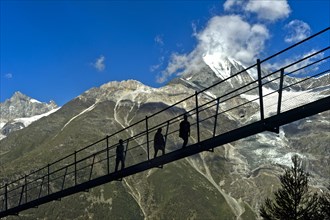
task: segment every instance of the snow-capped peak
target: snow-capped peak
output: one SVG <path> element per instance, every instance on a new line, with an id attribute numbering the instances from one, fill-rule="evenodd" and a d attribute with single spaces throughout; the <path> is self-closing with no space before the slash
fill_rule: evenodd
<path id="1" fill-rule="evenodd" d="M 229 78 L 231 75 L 232 62 L 229 60 L 233 60 L 234 59 L 229 59 L 226 57 L 221 56 L 216 54 L 208 54 L 210 53 L 206 54 L 203 57 L 204 62 L 208 65 L 219 78 L 224 79 Z"/>
<path id="2" fill-rule="evenodd" d="M 35 103 L 41 103 L 41 102 L 35 99 L 30 99 L 30 102 Z"/>

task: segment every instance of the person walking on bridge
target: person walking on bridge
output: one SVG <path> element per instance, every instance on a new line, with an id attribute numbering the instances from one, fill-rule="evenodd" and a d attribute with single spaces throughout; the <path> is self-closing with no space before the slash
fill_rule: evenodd
<path id="1" fill-rule="evenodd" d="M 124 140 L 120 139 L 116 149 L 116 161 L 115 172 L 117 172 L 120 161 L 121 163 L 121 168 L 122 170 L 125 166 L 125 158 L 123 141 Z"/>
<path id="2" fill-rule="evenodd" d="M 162 153 L 164 156 L 165 152 L 165 142 L 163 134 L 161 133 L 162 131 L 161 127 L 160 129 L 159 127 L 156 133 L 155 132 L 154 141 L 154 159 L 157 156 L 158 150 L 162 150 Z"/>
<path id="3" fill-rule="evenodd" d="M 184 120 L 180 122 L 180 124 L 179 137 L 183 139 L 183 143 L 182 148 L 186 147 L 186 146 L 188 142 L 188 138 L 190 135 L 190 124 L 188 120 L 187 121 L 187 116 L 185 113 L 184 118 Z"/>

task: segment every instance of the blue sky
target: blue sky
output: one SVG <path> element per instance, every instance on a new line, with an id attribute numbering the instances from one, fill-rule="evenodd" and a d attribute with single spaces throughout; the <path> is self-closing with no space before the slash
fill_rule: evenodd
<path id="1" fill-rule="evenodd" d="M 110 81 L 134 79 L 152 87 L 159 87 L 178 75 L 182 70 L 191 66 L 210 50 L 233 57 L 243 63 L 250 63 L 257 58 L 263 58 L 329 26 L 330 22 L 330 0 L 277 0 L 271 1 L 263 0 L 191 1 L 80 1 L 67 1 L 63 0 L 53 1 L 11 1 L 1 0 L 0 60 L 1 102 L 11 97 L 16 90 L 40 101 L 47 102 L 53 100 L 60 106 L 92 87 L 97 87 Z M 220 44 L 222 49 L 213 50 Z"/>

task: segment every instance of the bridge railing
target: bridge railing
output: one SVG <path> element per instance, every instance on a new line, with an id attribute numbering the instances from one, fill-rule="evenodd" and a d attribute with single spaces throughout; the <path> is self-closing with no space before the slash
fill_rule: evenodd
<path id="1" fill-rule="evenodd" d="M 287 55 L 292 60 L 280 59 L 285 61 L 280 63 L 276 60 L 278 56 L 283 56 L 310 40 L 316 40 L 325 33 L 330 32 L 328 28 L 274 55 L 263 60 L 259 60 L 253 65 L 243 70 L 239 70 L 228 78 L 222 80 L 208 88 L 201 90 L 170 106 L 161 105 L 162 111 L 152 107 L 148 109 L 149 115 L 131 125 L 45 166 L 8 183 L 0 187 L 0 212 L 7 210 L 69 188 L 102 176 L 110 174 L 115 172 L 116 147 L 119 139 L 123 139 L 125 147 L 125 167 L 129 167 L 154 158 L 153 139 L 158 128 L 162 128 L 162 132 L 165 138 L 167 153 L 181 149 L 182 141 L 179 137 L 179 124 L 185 114 L 191 124 L 191 136 L 188 144 L 194 144 L 246 125 L 319 99 L 323 96 L 312 96 L 312 90 L 319 87 L 317 82 L 310 84 L 311 80 L 329 73 L 329 41 L 324 45 L 320 45 L 320 49 L 312 51 L 306 56 L 295 57 L 291 54 Z M 238 87 L 228 87 L 228 82 L 236 77 L 245 77 L 248 75 L 256 76 L 245 81 Z M 222 91 L 221 96 L 211 96 L 216 91 Z M 298 96 L 293 97 L 291 90 L 295 91 Z M 263 71 L 264 67 L 272 71 Z M 329 96 L 329 93 L 324 93 L 324 96 Z"/>

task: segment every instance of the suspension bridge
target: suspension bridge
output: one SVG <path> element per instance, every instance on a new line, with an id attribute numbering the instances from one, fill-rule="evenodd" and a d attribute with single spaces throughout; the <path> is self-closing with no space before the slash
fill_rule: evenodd
<path id="1" fill-rule="evenodd" d="M 80 192 L 85 192 L 94 187 L 154 168 L 159 168 L 167 164 L 204 151 L 213 151 L 216 147 L 266 131 L 279 133 L 279 127 L 301 119 L 330 110 L 330 99 L 329 84 L 323 87 L 325 93 L 319 92 L 317 97 L 313 89 L 323 90 L 312 83 L 307 88 L 303 86 L 320 77 L 330 73 L 329 58 L 329 37 L 330 27 L 329 27 L 263 60 L 257 60 L 256 64 L 237 72 L 207 88 L 200 90 L 180 101 L 140 120 L 121 130 L 115 132 L 99 140 L 24 176 L 6 183 L 0 187 L 0 218 L 10 215 L 17 215 L 23 211 Z M 189 145 L 185 148 L 169 146 L 169 138 L 178 139 L 178 125 L 184 114 L 188 115 L 191 126 L 191 134 L 195 140 L 189 139 Z M 237 88 L 233 88 L 220 96 L 216 97 L 204 95 L 221 87 L 235 77 L 239 77 L 247 73 L 255 72 L 258 77 Z M 241 117 L 247 117 L 249 110 L 254 113 L 249 120 L 244 120 L 238 125 L 225 130 L 220 117 L 230 112 L 245 112 Z M 163 128 L 166 147 L 166 154 L 151 159 L 153 142 L 152 138 L 158 128 Z M 115 152 L 119 138 L 124 139 L 126 158 L 126 167 L 118 171 L 114 171 Z M 319 49 L 313 51 L 306 56 L 296 59 L 292 54 L 309 44 L 315 46 L 315 42 Z M 190 103 L 191 108 L 173 115 L 174 110 L 183 109 L 184 103 Z M 288 91 L 299 88 L 300 97 L 292 97 Z M 270 64 L 292 58 L 290 62 L 284 62 L 276 67 Z M 168 118 L 164 121 L 162 115 L 170 111 L 173 118 Z M 326 37 L 325 45 L 318 43 L 320 37 Z M 305 77 L 292 77 L 296 80 L 286 81 L 287 77 L 300 75 Z M 205 123 L 211 128 L 212 132 L 205 132 Z M 141 132 L 130 137 L 133 129 Z M 272 70 L 267 73 L 263 69 L 271 66 Z M 272 90 L 264 89 L 271 86 Z"/>

